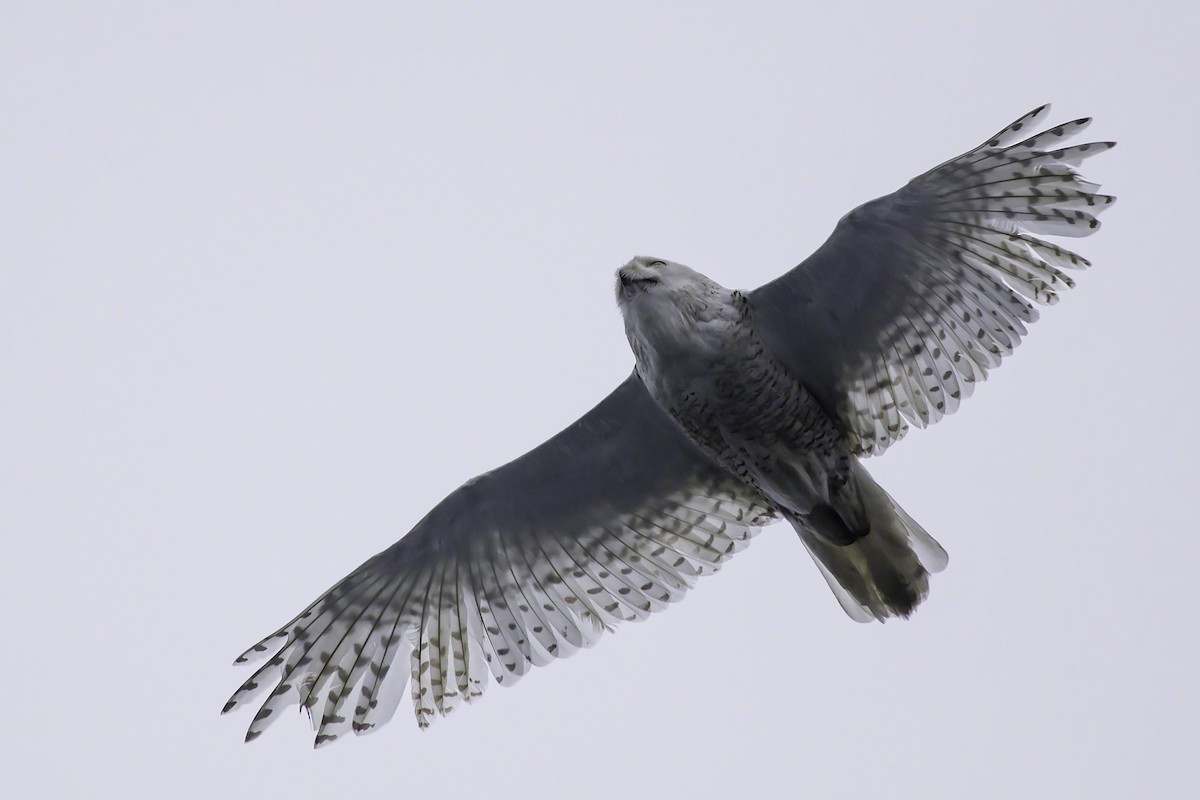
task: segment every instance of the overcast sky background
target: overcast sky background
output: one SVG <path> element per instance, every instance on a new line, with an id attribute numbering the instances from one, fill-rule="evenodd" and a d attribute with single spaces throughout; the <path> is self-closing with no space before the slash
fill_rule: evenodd
<path id="1" fill-rule="evenodd" d="M 1196 349 L 1197 11 L 1152 3 L 946 6 L 823 4 L 624 6 L 386 4 L 78 4 L 4 2 L 0 10 L 0 522 L 6 704 L 0 794 L 9 797 L 408 797 L 798 796 L 820 798 L 1193 797 L 1200 782 L 1197 497 Z M 733 287 L 754 288 L 817 248 L 842 214 L 981 140 L 1043 101 L 1056 103 L 1051 122 L 1095 114 L 1091 136 L 1122 142 L 1085 171 L 1120 198 L 1097 237 L 1070 243 L 1097 264 L 960 413 L 869 463 L 874 475 L 952 554 L 927 603 L 911 622 L 863 626 L 847 619 L 790 529 L 776 526 L 679 606 L 534 674 L 420 733 L 405 706 L 383 730 L 313 753 L 307 723 L 290 714 L 251 746 L 240 743 L 252 714 L 217 715 L 244 675 L 231 658 L 405 531 L 462 480 L 521 454 L 581 415 L 628 373 L 632 362 L 612 297 L 612 270 L 638 252 L 682 261 Z"/>

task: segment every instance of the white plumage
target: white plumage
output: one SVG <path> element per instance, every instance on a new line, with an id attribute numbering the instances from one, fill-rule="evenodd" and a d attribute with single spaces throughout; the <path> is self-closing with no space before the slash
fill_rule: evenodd
<path id="1" fill-rule="evenodd" d="M 679 264 L 643 256 L 618 272 L 617 295 L 637 364 L 636 372 L 586 416 L 529 454 L 469 482 L 442 501 L 408 535 L 349 574 L 286 625 L 239 656 L 237 663 L 268 658 L 230 698 L 226 712 L 266 695 L 246 737 L 255 739 L 290 705 L 307 709 L 320 746 L 350 731 L 366 733 L 390 719 L 408 689 L 420 727 L 481 696 L 490 675 L 508 685 L 535 667 L 584 649 L 622 622 L 640 620 L 682 598 L 698 577 L 715 571 L 765 524 L 782 516 L 794 527 L 848 614 L 862 621 L 909 615 L 927 594 L 929 574 L 946 566 L 945 551 L 872 480 L 857 457 L 882 452 L 914 426 L 924 427 L 955 411 L 963 398 L 1013 351 L 1038 315 L 1034 304 L 1051 305 L 1088 261 L 1034 235 L 1084 236 L 1099 227 L 1095 215 L 1113 201 L 1074 171 L 1085 158 L 1110 148 L 1112 143 L 1063 144 L 1089 123 L 1078 119 L 1021 139 L 1047 111 L 1043 105 L 981 145 L 846 215 L 823 246 L 791 272 L 748 294 L 732 291 Z"/>

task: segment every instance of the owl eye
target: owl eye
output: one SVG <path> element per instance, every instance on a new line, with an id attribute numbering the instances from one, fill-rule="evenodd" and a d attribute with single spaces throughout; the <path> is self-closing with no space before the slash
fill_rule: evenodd
<path id="1" fill-rule="evenodd" d="M 648 267 L 666 267 L 666 262 L 659 260 L 656 260 L 649 262 Z"/>

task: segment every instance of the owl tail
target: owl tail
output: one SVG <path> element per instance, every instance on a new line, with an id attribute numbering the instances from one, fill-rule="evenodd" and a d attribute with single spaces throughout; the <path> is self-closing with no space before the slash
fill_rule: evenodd
<path id="1" fill-rule="evenodd" d="M 836 546 L 817 533 L 812 519 L 798 518 L 790 520 L 847 614 L 857 621 L 866 622 L 897 616 L 908 617 L 929 593 L 929 575 L 943 570 L 949 561 L 946 551 L 878 485 L 861 464 L 854 464 L 854 470 L 870 530 L 866 535 L 851 544 Z"/>

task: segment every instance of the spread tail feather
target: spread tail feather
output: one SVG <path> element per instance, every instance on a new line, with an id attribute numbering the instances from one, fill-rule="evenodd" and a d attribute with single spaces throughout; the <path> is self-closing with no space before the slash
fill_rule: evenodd
<path id="1" fill-rule="evenodd" d="M 833 544 L 815 528 L 813 519 L 796 518 L 791 521 L 846 613 L 857 621 L 866 622 L 897 616 L 908 618 L 929 593 L 929 575 L 943 570 L 949 560 L 945 550 L 919 525 L 874 481 L 860 463 L 854 467 L 870 529 L 869 533 L 854 543 L 840 546 Z"/>

